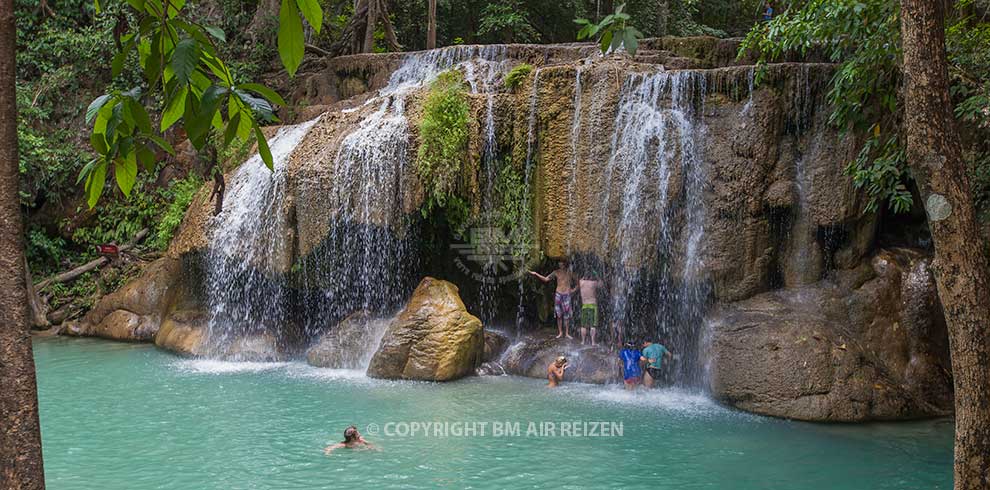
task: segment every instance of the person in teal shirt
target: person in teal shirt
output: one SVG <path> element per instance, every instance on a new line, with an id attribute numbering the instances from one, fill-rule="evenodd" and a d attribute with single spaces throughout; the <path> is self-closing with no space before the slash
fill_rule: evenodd
<path id="1" fill-rule="evenodd" d="M 672 358 L 672 353 L 663 345 L 648 340 L 643 342 L 642 356 L 642 360 L 647 362 L 646 373 L 644 377 L 644 386 L 648 388 L 652 388 L 656 380 L 660 379 L 662 364 L 664 357 Z"/>

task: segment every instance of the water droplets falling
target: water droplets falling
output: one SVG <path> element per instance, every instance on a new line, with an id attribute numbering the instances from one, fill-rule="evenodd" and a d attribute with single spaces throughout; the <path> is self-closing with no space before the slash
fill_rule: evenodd
<path id="1" fill-rule="evenodd" d="M 206 300 L 210 316 L 207 323 L 208 355 L 212 357 L 231 357 L 230 347 L 238 340 L 249 335 L 266 335 L 277 344 L 282 344 L 281 335 L 286 332 L 289 319 L 287 286 L 280 275 L 288 269 L 292 254 L 291 231 L 287 223 L 287 210 L 284 204 L 288 162 L 292 152 L 317 120 L 281 128 L 270 141 L 274 165 L 273 172 L 268 169 L 257 154 L 241 165 L 233 174 L 226 194 L 224 211 L 210 220 L 208 233 L 209 243 L 204 258 Z"/>

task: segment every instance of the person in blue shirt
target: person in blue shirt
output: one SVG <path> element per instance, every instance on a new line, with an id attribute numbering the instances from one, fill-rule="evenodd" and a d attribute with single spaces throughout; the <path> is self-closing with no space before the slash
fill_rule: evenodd
<path id="1" fill-rule="evenodd" d="M 623 366 L 623 373 L 625 388 L 631 390 L 641 383 L 642 379 L 642 369 L 640 365 L 642 354 L 640 350 L 636 348 L 635 343 L 630 342 L 626 344 L 624 349 L 620 351 L 619 356 Z"/>
<path id="2" fill-rule="evenodd" d="M 664 357 L 671 358 L 672 354 L 666 347 L 661 344 L 647 340 L 642 343 L 643 347 L 641 360 L 647 362 L 646 370 L 646 374 L 644 378 L 644 385 L 648 388 L 652 388 L 656 380 L 660 379 L 662 374 L 661 370 Z"/>
<path id="3" fill-rule="evenodd" d="M 763 20 L 766 22 L 773 20 L 774 10 L 772 2 L 767 2 L 765 12 L 764 10 Z"/>

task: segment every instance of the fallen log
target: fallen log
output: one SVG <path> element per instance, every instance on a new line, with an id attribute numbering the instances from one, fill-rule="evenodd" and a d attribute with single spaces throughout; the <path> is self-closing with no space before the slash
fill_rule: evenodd
<path id="1" fill-rule="evenodd" d="M 51 284 L 71 281 L 88 272 L 98 269 L 111 261 L 106 257 L 100 257 L 74 269 L 64 272 L 35 284 L 35 290 L 40 291 Z M 140 231 L 127 243 L 119 247 L 119 251 L 122 252 L 134 247 L 138 243 L 148 235 L 149 229 L 145 228 Z"/>

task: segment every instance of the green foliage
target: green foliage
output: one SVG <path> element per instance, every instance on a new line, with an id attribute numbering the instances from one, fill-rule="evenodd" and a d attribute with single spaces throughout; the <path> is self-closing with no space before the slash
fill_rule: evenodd
<path id="1" fill-rule="evenodd" d="M 669 33 L 675 35 L 711 35 L 719 37 L 744 36 L 761 16 L 766 5 L 766 0 L 675 0 L 670 2 L 670 21 Z M 780 2 L 775 2 L 775 8 L 780 9 Z"/>
<path id="2" fill-rule="evenodd" d="M 508 89 L 512 90 L 521 85 L 533 70 L 533 66 L 527 63 L 522 63 L 513 67 L 506 75 L 504 79 L 504 84 Z"/>
<path id="3" fill-rule="evenodd" d="M 968 166 L 971 183 L 971 189 L 976 207 L 980 215 L 979 217 L 981 221 L 986 222 L 990 219 L 990 152 L 979 152 L 979 153 L 967 155 Z"/>
<path id="4" fill-rule="evenodd" d="M 467 159 L 469 127 L 471 120 L 466 85 L 462 74 L 454 69 L 440 74 L 432 84 L 423 107 L 423 115 L 419 125 L 420 139 L 417 161 L 417 169 L 419 177 L 426 187 L 427 197 L 423 212 L 425 216 L 437 208 L 450 208 L 447 213 L 454 212 L 459 215 L 465 214 L 461 208 L 467 208 L 463 200 L 458 198 L 460 178 Z"/>
<path id="5" fill-rule="evenodd" d="M 643 34 L 630 24 L 631 16 L 624 12 L 625 4 L 619 4 L 616 8 L 614 13 L 607 16 L 600 22 L 595 23 L 583 18 L 579 18 L 574 21 L 577 25 L 582 26 L 577 35 L 577 40 L 590 39 L 596 39 L 602 53 L 615 52 L 620 48 L 624 49 L 631 55 L 635 55 L 638 48 L 639 39 L 643 38 Z"/>
<path id="6" fill-rule="evenodd" d="M 220 58 L 218 43 L 226 43 L 226 34 L 219 28 L 194 21 L 184 10 L 186 0 L 126 0 L 136 28 L 118 37 L 119 48 L 111 63 L 113 75 L 120 76 L 128 59 L 136 55 L 143 75 L 143 84 L 127 90 L 112 90 L 92 102 L 86 112 L 86 120 L 94 122 L 90 142 L 98 157 L 84 167 L 78 180 L 84 181 L 89 207 L 95 206 L 103 192 L 108 174 L 111 170 L 118 187 L 128 197 L 136 181 L 139 164 L 149 171 L 155 170 L 155 147 L 173 154 L 172 147 L 159 135 L 180 121 L 190 142 L 198 150 L 204 149 L 212 129 L 224 132 L 223 147 L 235 138 L 256 140 L 262 159 L 271 169 L 272 156 L 260 129 L 260 123 L 276 121 L 273 105 L 287 105 L 275 92 L 259 84 L 239 83 L 226 63 Z M 322 23 L 322 8 L 317 0 L 282 0 L 278 38 L 279 53 L 290 76 L 294 74 L 302 59 L 304 48 L 301 14 L 319 34 Z M 153 128 L 150 115 L 145 108 L 145 93 L 162 97 L 161 123 Z"/>
<path id="7" fill-rule="evenodd" d="M 828 100 L 832 107 L 830 122 L 844 131 L 852 130 L 868 135 L 860 152 L 846 169 L 856 186 L 866 190 L 870 198 L 868 209 L 875 210 L 883 203 L 896 212 L 907 211 L 912 204 L 908 184 L 911 178 L 903 149 L 904 144 L 899 125 L 903 109 L 899 97 L 901 84 L 900 61 L 899 1 L 893 0 L 811 0 L 782 12 L 770 22 L 755 26 L 741 45 L 740 55 L 751 49 L 759 52 L 761 65 L 795 52 L 804 55 L 819 52 L 838 65 L 828 93 Z M 956 3 L 946 34 L 956 115 L 962 122 L 971 124 L 978 133 L 990 127 L 990 26 L 981 18 L 964 12 L 975 2 L 969 0 Z M 983 153 L 989 150 L 984 143 L 971 160 L 984 163 Z M 986 141 L 986 136 L 976 135 L 975 141 Z"/>
<path id="8" fill-rule="evenodd" d="M 148 243 L 152 247 L 159 250 L 167 249 L 190 204 L 203 183 L 196 175 L 192 175 L 185 179 L 175 181 L 167 188 L 159 191 L 163 201 L 169 203 L 164 212 L 158 218 L 158 222 L 154 229 L 154 233 Z"/>
<path id="9" fill-rule="evenodd" d="M 810 0 L 800 8 L 794 7 L 779 14 L 772 21 L 755 26 L 740 46 L 740 55 L 750 50 L 760 52 L 760 66 L 794 52 L 807 55 L 817 50 L 838 65 L 827 98 L 832 108 L 829 121 L 843 131 L 871 132 L 869 138 L 855 160 L 849 163 L 847 170 L 857 187 L 866 189 L 870 198 L 868 208 L 873 211 L 883 202 L 896 212 L 910 209 L 911 197 L 905 185 L 908 172 L 904 157 L 902 137 L 897 130 L 901 108 L 898 97 L 900 82 L 899 2 L 892 0 Z"/>
<path id="10" fill-rule="evenodd" d="M 530 210 L 527 205 L 527 197 L 524 179 L 520 172 L 511 164 L 511 160 L 506 160 L 498 171 L 494 187 L 494 195 L 497 199 L 497 205 L 493 219 L 493 225 L 507 232 L 505 236 L 514 251 L 519 252 L 527 250 L 532 241 L 532 227 Z"/>
<path id="11" fill-rule="evenodd" d="M 25 252 L 32 271 L 35 275 L 46 276 L 58 272 L 60 266 L 68 254 L 65 240 L 59 236 L 49 236 L 44 229 L 33 227 L 28 230 L 26 237 Z"/>
<path id="12" fill-rule="evenodd" d="M 496 42 L 509 43 L 530 43 L 539 41 L 540 35 L 531 25 L 527 11 L 523 7 L 523 0 L 499 0 L 484 7 L 481 12 L 481 20 L 478 30 L 478 35 L 488 37 Z"/>
<path id="13" fill-rule="evenodd" d="M 847 172 L 852 178 L 855 185 L 866 190 L 871 199 L 867 208 L 874 211 L 880 203 L 886 202 L 891 210 L 898 213 L 909 211 L 913 203 L 910 191 L 905 184 L 911 176 L 906 161 L 905 153 L 898 136 L 893 135 L 883 139 L 877 132 L 866 140 L 857 157 L 847 166 Z"/>
<path id="14" fill-rule="evenodd" d="M 950 76 L 952 80 L 951 92 L 956 102 L 955 113 L 960 120 L 973 125 L 980 129 L 990 130 L 990 19 L 986 15 L 980 16 L 969 14 L 961 16 L 946 29 L 947 52 L 950 62 Z M 973 4 L 973 0 L 960 1 L 956 8 L 965 9 Z"/>
<path id="15" fill-rule="evenodd" d="M 72 234 L 72 242 L 82 249 L 82 255 L 85 260 L 95 257 L 94 247 L 99 244 L 106 243 L 125 243 L 134 237 L 140 230 L 151 227 L 160 211 L 160 202 L 156 198 L 155 192 L 145 189 L 151 185 L 147 182 L 140 182 L 129 197 L 118 200 L 109 200 L 101 201 L 94 209 L 95 221 L 87 226 L 77 228 Z"/>

